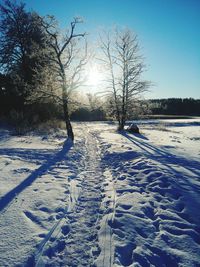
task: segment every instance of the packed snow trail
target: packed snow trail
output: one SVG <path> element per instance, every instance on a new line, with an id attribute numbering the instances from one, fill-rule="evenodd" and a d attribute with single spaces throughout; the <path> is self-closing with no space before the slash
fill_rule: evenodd
<path id="1" fill-rule="evenodd" d="M 85 143 L 85 149 L 84 168 L 75 179 L 71 181 L 70 194 L 70 199 L 64 220 L 61 225 L 61 232 L 57 235 L 56 239 L 48 243 L 36 263 L 36 266 L 67 266 L 71 267 L 80 266 L 92 266 L 100 251 L 98 243 L 98 232 L 101 215 L 100 207 L 102 198 L 102 184 L 104 177 L 100 165 L 100 156 L 96 138 L 88 129 L 85 133 L 86 138 Z"/>

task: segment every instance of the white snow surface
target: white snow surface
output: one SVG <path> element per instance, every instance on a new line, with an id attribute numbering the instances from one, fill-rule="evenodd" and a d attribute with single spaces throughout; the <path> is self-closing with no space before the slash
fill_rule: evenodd
<path id="1" fill-rule="evenodd" d="M 69 267 L 84 266 L 109 267 L 114 266 L 155 267 L 193 267 L 200 266 L 200 119 L 191 120 L 174 120 L 142 121 L 138 122 L 141 134 L 132 134 L 125 132 L 117 133 L 115 124 L 109 123 L 74 123 L 75 137 L 74 145 L 66 140 L 64 131 L 60 130 L 48 135 L 32 133 L 19 137 L 12 135 L 11 131 L 4 129 L 0 129 L 0 266 L 4 267 L 21 266 L 64 266 Z"/>

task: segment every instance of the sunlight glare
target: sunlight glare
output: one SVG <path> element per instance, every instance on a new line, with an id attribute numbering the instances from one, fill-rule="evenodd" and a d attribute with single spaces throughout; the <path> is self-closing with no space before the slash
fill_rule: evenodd
<path id="1" fill-rule="evenodd" d="M 88 79 L 87 79 L 89 87 L 90 86 L 97 87 L 100 83 L 102 78 L 102 74 L 99 71 L 96 66 L 91 68 L 90 69 L 88 75 Z"/>

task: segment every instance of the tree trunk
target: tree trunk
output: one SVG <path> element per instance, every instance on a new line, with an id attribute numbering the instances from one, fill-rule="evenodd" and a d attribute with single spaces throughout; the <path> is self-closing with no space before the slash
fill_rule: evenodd
<path id="1" fill-rule="evenodd" d="M 120 119 L 119 117 L 118 124 L 118 131 L 120 131 L 124 130 L 125 122 L 124 118 L 122 115 Z"/>
<path id="2" fill-rule="evenodd" d="M 125 122 L 123 118 L 122 119 L 119 125 L 118 130 L 120 131 L 124 130 Z"/>
<path id="3" fill-rule="evenodd" d="M 72 127 L 70 120 L 68 108 L 67 91 L 66 82 L 66 78 L 64 72 L 63 73 L 63 94 L 62 92 L 63 107 L 64 117 L 66 125 L 67 134 L 68 138 L 72 140 L 73 142 L 74 140 L 74 135 Z"/>
<path id="4" fill-rule="evenodd" d="M 72 127 L 69 116 L 68 108 L 68 104 L 66 100 L 64 98 L 63 100 L 63 105 L 64 117 L 66 125 L 67 134 L 68 138 L 70 138 L 73 142 L 74 140 L 74 135 Z"/>
<path id="5" fill-rule="evenodd" d="M 71 123 L 69 119 L 67 117 L 66 122 L 66 126 L 68 138 L 70 138 L 73 142 L 74 140 L 74 135 Z"/>

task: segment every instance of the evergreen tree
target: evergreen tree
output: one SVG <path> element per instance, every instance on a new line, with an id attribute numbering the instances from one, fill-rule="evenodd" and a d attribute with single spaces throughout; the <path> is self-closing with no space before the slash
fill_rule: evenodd
<path id="1" fill-rule="evenodd" d="M 0 6 L 0 69 L 1 73 L 9 77 L 12 82 L 12 87 L 7 86 L 5 90 L 12 90 L 11 94 L 16 98 L 16 106 L 15 108 L 23 110 L 25 104 L 27 100 L 31 96 L 38 85 L 43 83 L 44 79 L 42 74 L 48 62 L 48 55 L 49 51 L 47 43 L 47 36 L 43 30 L 40 23 L 40 18 L 38 14 L 34 12 L 29 12 L 25 10 L 25 3 L 16 3 L 15 1 L 5 0 Z"/>

